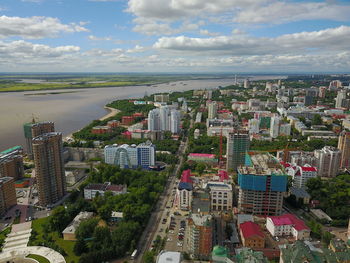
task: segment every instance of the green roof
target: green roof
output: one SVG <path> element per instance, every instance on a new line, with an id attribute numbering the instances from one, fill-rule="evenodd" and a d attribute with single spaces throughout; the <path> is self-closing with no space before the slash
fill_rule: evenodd
<path id="1" fill-rule="evenodd" d="M 8 154 L 14 151 L 18 150 L 22 150 L 23 148 L 20 146 L 17 146 L 10 148 L 4 151 L 0 152 L 0 155 L 3 155 Z"/>
<path id="2" fill-rule="evenodd" d="M 228 257 L 228 252 L 227 248 L 220 246 L 214 246 L 212 253 L 213 257 L 215 254 L 215 256 L 220 257 Z"/>

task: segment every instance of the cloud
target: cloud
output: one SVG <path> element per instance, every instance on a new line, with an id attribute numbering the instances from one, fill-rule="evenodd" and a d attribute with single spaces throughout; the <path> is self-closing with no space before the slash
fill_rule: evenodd
<path id="1" fill-rule="evenodd" d="M 304 32 L 292 34 L 287 34 L 274 38 L 263 38 L 254 37 L 242 34 L 230 36 L 221 36 L 209 38 L 192 38 L 183 36 L 173 37 L 162 37 L 152 46 L 157 49 L 185 52 L 193 52 L 206 54 L 209 52 L 214 55 L 242 55 L 240 56 L 253 55 L 280 54 L 298 54 L 331 51 L 350 51 L 349 43 L 350 39 L 350 26 L 340 26 L 340 27 L 317 31 L 309 32 Z"/>
<path id="2" fill-rule="evenodd" d="M 17 36 L 28 39 L 37 39 L 49 37 L 55 37 L 61 33 L 85 32 L 89 31 L 80 23 L 62 24 L 57 18 L 36 16 L 24 18 L 18 17 L 0 16 L 0 38 L 6 38 L 10 37 Z"/>
<path id="3" fill-rule="evenodd" d="M 280 24 L 294 21 L 323 19 L 337 21 L 349 21 L 350 5 L 343 5 L 331 3 L 309 2 L 304 2 L 297 3 L 278 1 L 260 7 L 241 9 L 233 19 L 234 22 L 249 24 L 263 23 Z"/>
<path id="4" fill-rule="evenodd" d="M 111 41 L 114 40 L 110 37 L 98 37 L 93 35 L 89 35 L 88 38 L 89 40 L 96 41 Z"/>

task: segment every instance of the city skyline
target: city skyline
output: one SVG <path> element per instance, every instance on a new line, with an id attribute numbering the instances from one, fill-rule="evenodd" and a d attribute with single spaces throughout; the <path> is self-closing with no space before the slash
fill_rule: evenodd
<path id="1" fill-rule="evenodd" d="M 350 53 L 348 45 L 350 33 L 349 1 L 280 1 L 270 0 L 230 1 L 222 0 L 213 2 L 206 0 L 199 1 L 131 0 L 127 1 L 105 0 L 50 1 L 46 0 L 4 0 L 0 5 L 0 72 L 265 72 L 348 72 Z"/>

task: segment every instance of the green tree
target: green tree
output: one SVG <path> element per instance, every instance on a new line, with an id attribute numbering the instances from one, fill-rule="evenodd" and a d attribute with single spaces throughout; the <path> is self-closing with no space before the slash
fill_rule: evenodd
<path id="1" fill-rule="evenodd" d="M 88 248 L 86 242 L 82 239 L 78 239 L 74 245 L 74 249 L 73 250 L 76 255 L 79 256 L 88 251 Z"/>
<path id="2" fill-rule="evenodd" d="M 77 239 L 84 239 L 92 237 L 94 230 L 98 223 L 99 219 L 97 218 L 92 218 L 82 221 L 76 231 L 76 235 Z"/>

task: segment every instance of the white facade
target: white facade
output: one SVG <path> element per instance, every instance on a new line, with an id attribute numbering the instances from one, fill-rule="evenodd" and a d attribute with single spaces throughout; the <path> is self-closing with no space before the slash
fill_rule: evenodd
<path id="1" fill-rule="evenodd" d="M 209 119 L 213 119 L 217 117 L 217 111 L 218 107 L 216 102 L 214 101 L 210 103 L 209 102 L 208 109 L 208 117 Z"/>
<path id="2" fill-rule="evenodd" d="M 318 172 L 318 176 L 323 177 L 335 177 L 339 171 L 341 159 L 341 152 L 339 149 L 329 146 L 325 146 L 323 149 L 314 151 L 314 154 L 318 161 L 317 168 Z"/>
<path id="3" fill-rule="evenodd" d="M 155 165 L 155 147 L 149 140 L 148 142 L 140 144 L 136 147 L 137 149 L 138 161 L 138 165 L 142 167 L 146 167 Z"/>
<path id="4" fill-rule="evenodd" d="M 304 166 L 296 166 L 287 168 L 287 171 L 288 175 L 292 176 L 293 180 L 293 187 L 300 188 L 306 188 L 306 184 L 309 179 L 317 177 L 317 169 L 308 165 Z"/>
<path id="5" fill-rule="evenodd" d="M 277 138 L 279 135 L 280 119 L 280 117 L 279 116 L 275 116 L 271 118 L 270 131 L 270 137 L 275 138 Z"/>
<path id="6" fill-rule="evenodd" d="M 249 133 L 252 134 L 257 134 L 259 133 L 259 129 L 260 121 L 257 119 L 250 119 L 248 122 Z"/>
<path id="7" fill-rule="evenodd" d="M 278 224 L 274 223 L 272 217 L 267 217 L 266 222 L 266 227 L 270 234 L 275 237 L 286 236 L 292 236 L 297 240 L 301 240 L 308 239 L 310 235 L 310 231 L 301 220 L 297 219 L 298 218 L 293 219 L 293 216 L 284 218 L 283 214 L 279 219 L 276 220 L 280 221 Z"/>
<path id="8" fill-rule="evenodd" d="M 192 190 L 184 189 L 177 189 L 176 194 L 176 199 L 178 208 L 179 208 L 182 210 L 187 211 L 191 209 L 191 207 L 193 196 Z"/>
<path id="9" fill-rule="evenodd" d="M 232 186 L 229 184 L 224 183 L 220 182 L 207 182 L 209 183 L 205 186 L 210 189 L 211 203 L 211 209 L 214 211 L 227 211 L 232 209 Z"/>
<path id="10" fill-rule="evenodd" d="M 150 111 L 149 110 L 148 119 L 148 130 L 153 131 L 161 130 L 160 129 L 160 113 L 159 109 L 154 109 Z"/>
<path id="11" fill-rule="evenodd" d="M 170 129 L 170 111 L 169 107 L 166 106 L 162 106 L 160 109 L 160 130 L 167 131 L 171 130 Z"/>
<path id="12" fill-rule="evenodd" d="M 336 99 L 335 108 L 342 108 L 342 104 L 343 100 L 345 100 L 347 96 L 346 97 L 346 93 L 347 95 L 346 90 L 341 90 L 339 91 L 338 91 Z"/>
<path id="13" fill-rule="evenodd" d="M 266 223 L 266 227 L 268 231 L 269 231 L 272 236 L 277 236 L 290 235 L 290 234 L 292 230 L 292 225 L 286 224 L 288 225 L 275 225 L 270 217 L 267 217 Z"/>
<path id="14" fill-rule="evenodd" d="M 171 112 L 170 125 L 170 129 L 173 134 L 178 134 L 180 131 L 180 112 L 176 110 L 172 110 Z"/>

